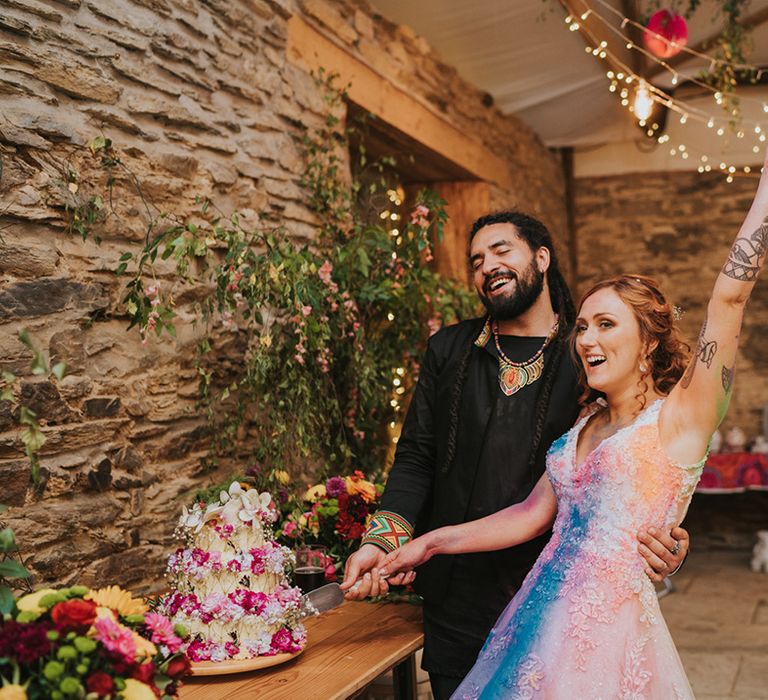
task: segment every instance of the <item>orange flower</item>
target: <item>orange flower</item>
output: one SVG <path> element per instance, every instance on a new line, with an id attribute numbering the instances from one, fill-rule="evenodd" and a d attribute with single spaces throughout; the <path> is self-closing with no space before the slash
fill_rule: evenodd
<path id="1" fill-rule="evenodd" d="M 347 493 L 351 495 L 359 494 L 367 504 L 376 501 L 376 488 L 374 484 L 364 479 L 362 473 L 358 470 L 351 476 L 346 477 Z"/>

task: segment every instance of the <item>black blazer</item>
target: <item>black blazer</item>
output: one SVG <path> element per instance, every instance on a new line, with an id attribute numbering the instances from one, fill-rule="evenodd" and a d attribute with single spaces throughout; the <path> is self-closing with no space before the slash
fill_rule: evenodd
<path id="1" fill-rule="evenodd" d="M 468 518 L 469 501 L 492 407 L 472 400 L 466 389 L 474 382 L 488 381 L 484 362 L 497 362 L 485 349 L 473 346 L 460 412 L 455 458 L 450 466 L 445 463 L 453 388 L 462 355 L 480 332 L 484 319 L 473 319 L 442 329 L 430 338 L 416 387 L 398 443 L 395 458 L 382 499 L 381 507 L 399 514 L 415 526 L 415 535 L 441 527 L 465 522 Z M 527 489 L 528 493 L 543 472 L 546 452 L 552 441 L 571 427 L 578 413 L 576 375 L 567 352 L 563 357 L 553 389 L 535 469 Z M 501 576 L 499 585 L 516 590 L 547 538 L 538 538 L 533 553 L 521 556 L 526 545 L 488 554 L 496 558 Z M 435 557 L 419 568 L 415 586 L 427 601 L 439 602 L 447 587 L 453 556 L 442 555 Z"/>

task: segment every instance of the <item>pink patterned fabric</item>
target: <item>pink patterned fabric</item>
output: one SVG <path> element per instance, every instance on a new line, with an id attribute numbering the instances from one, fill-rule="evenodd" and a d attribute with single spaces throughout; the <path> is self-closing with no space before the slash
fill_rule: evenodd
<path id="1" fill-rule="evenodd" d="M 452 697 L 462 700 L 494 698 L 536 700 L 641 700 L 680 700 L 694 697 L 658 605 L 654 587 L 644 572 L 644 561 L 637 552 L 636 532 L 648 524 L 669 528 L 682 521 L 705 461 L 690 466 L 675 465 L 661 450 L 657 423 L 662 401 L 656 401 L 633 422 L 602 442 L 580 465 L 576 465 L 576 443 L 587 416 L 551 446 L 546 468 L 559 503 L 552 537 L 521 588 L 497 622 L 469 675 Z"/>

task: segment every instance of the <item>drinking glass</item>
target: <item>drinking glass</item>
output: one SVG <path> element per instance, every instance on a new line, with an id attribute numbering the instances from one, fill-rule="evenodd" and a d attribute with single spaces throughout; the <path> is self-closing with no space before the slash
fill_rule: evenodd
<path id="1" fill-rule="evenodd" d="M 325 584 L 326 551 L 326 547 L 319 545 L 305 545 L 300 547 L 295 551 L 296 563 L 294 570 L 294 582 L 305 594 Z"/>

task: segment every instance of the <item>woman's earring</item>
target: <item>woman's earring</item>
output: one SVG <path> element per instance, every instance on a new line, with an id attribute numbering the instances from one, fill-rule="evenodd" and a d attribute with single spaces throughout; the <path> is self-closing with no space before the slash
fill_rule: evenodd
<path id="1" fill-rule="evenodd" d="M 648 367 L 645 361 L 641 361 L 639 365 L 639 368 L 642 374 L 643 374 L 647 373 L 648 369 Z"/>

